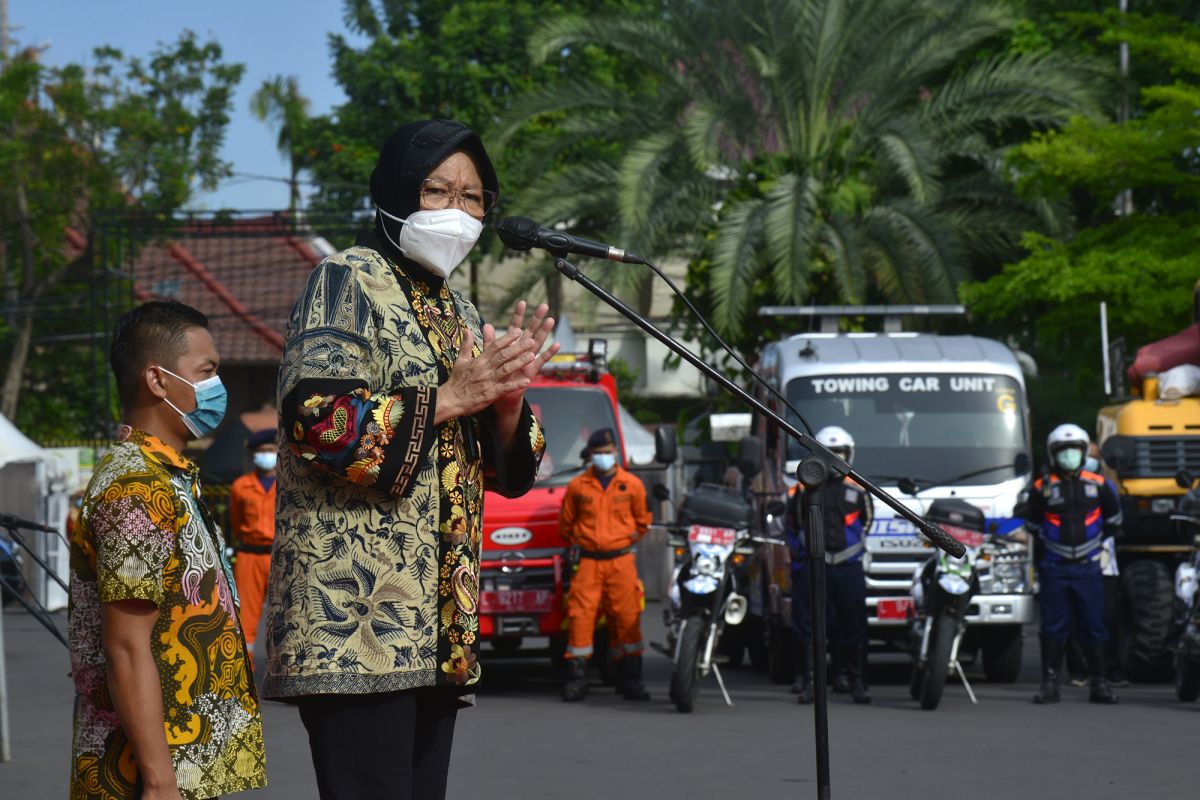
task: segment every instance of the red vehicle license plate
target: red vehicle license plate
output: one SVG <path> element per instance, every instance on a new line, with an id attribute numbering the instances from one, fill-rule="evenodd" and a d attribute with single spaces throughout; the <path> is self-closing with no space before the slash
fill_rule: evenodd
<path id="1" fill-rule="evenodd" d="M 947 524 L 939 524 L 943 531 L 967 547 L 980 547 L 985 541 L 985 536 L 981 533 L 974 531 Z"/>
<path id="2" fill-rule="evenodd" d="M 480 593 L 479 605 L 481 613 L 549 613 L 553 607 L 554 593 L 550 590 L 509 590 L 507 591 L 484 591 Z"/>
<path id="3" fill-rule="evenodd" d="M 882 599 L 877 602 L 877 619 L 884 620 L 906 619 L 912 606 L 912 598 L 899 598 L 897 599 Z"/>
<path id="4" fill-rule="evenodd" d="M 733 546 L 736 536 L 736 531 L 732 529 L 695 525 L 689 527 L 688 541 L 693 542 L 726 546 Z"/>

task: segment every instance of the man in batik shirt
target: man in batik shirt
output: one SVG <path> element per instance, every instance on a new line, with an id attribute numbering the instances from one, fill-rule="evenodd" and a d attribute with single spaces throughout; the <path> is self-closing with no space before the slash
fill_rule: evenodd
<path id="1" fill-rule="evenodd" d="M 150 302 L 129 312 L 118 322 L 111 347 L 124 418 L 120 439 L 98 464 L 83 498 L 81 514 L 71 539 L 69 633 L 76 701 L 70 784 L 71 800 L 200 800 L 266 785 L 262 723 L 237 612 L 237 600 L 220 530 L 201 501 L 197 466 L 181 454 L 188 440 L 209 435 L 223 417 L 226 399 L 217 371 L 220 361 L 202 313 L 174 302 Z"/>

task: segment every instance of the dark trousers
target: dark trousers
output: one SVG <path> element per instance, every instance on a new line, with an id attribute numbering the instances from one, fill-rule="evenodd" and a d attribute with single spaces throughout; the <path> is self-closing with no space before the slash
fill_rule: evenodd
<path id="1" fill-rule="evenodd" d="M 861 561 L 852 561 L 837 565 L 826 565 L 826 624 L 836 645 L 842 647 L 853 647 L 864 646 L 868 643 L 868 630 L 865 577 Z M 811 609 L 809 594 L 809 564 L 805 561 L 792 571 L 793 625 L 805 644 L 812 644 Z M 836 628 L 832 623 L 836 618 Z"/>
<path id="2" fill-rule="evenodd" d="M 1072 631 L 1073 619 L 1080 642 L 1084 644 L 1104 643 L 1108 638 L 1105 616 L 1104 582 L 1098 562 L 1089 561 L 1075 564 L 1045 561 L 1039 565 L 1040 592 L 1041 634 L 1048 640 L 1065 644 Z"/>
<path id="3" fill-rule="evenodd" d="M 446 690 L 430 688 L 379 694 L 349 695 L 319 695 L 300 698 L 298 703 L 301 719 L 307 731 L 321 800 L 444 800 L 459 698 Z"/>
<path id="4" fill-rule="evenodd" d="M 1103 575 L 1104 619 L 1108 634 L 1105 650 L 1106 661 L 1110 672 L 1117 669 L 1119 664 L 1118 629 L 1119 592 L 1120 576 Z M 1078 621 L 1072 621 L 1071 640 L 1066 652 L 1067 669 L 1072 675 L 1085 674 L 1087 670 Z"/>

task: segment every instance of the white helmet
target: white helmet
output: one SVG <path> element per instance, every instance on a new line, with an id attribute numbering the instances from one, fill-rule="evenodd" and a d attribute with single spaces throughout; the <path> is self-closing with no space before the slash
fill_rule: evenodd
<path id="1" fill-rule="evenodd" d="M 1047 454 L 1056 468 L 1067 474 L 1073 474 L 1083 466 L 1090 441 L 1088 434 L 1079 426 L 1072 424 L 1062 424 L 1052 430 L 1047 439 Z"/>
<path id="2" fill-rule="evenodd" d="M 844 459 L 849 463 L 853 462 L 855 443 L 853 438 L 849 432 L 838 426 L 827 426 L 818 431 L 815 436 L 817 442 L 832 450 L 844 450 L 847 454 Z"/>
<path id="3" fill-rule="evenodd" d="M 1046 446 L 1048 453 L 1052 455 L 1058 450 L 1069 447 L 1077 447 L 1086 451 L 1090 444 L 1090 439 L 1087 433 L 1078 425 L 1067 423 L 1058 426 L 1052 430 L 1047 439 Z"/>

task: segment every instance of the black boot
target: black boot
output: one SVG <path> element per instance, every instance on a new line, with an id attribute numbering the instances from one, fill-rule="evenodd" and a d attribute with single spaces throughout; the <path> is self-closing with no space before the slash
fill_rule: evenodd
<path id="1" fill-rule="evenodd" d="M 847 655 L 844 648 L 833 648 L 830 660 L 831 664 L 832 678 L 830 687 L 835 694 L 847 694 L 851 692 L 851 686 L 850 671 L 846 662 Z"/>
<path id="2" fill-rule="evenodd" d="M 792 687 L 792 692 L 798 695 L 797 701 L 801 704 L 812 704 L 814 697 L 813 674 L 813 649 L 811 644 L 800 644 L 801 652 L 801 658 L 799 662 L 801 667 L 801 673 Z"/>
<path id="3" fill-rule="evenodd" d="M 587 676 L 588 658 L 573 658 L 568 660 L 567 670 L 568 674 L 562 689 L 562 698 L 564 702 L 580 702 L 586 697 L 588 690 Z"/>
<path id="4" fill-rule="evenodd" d="M 1088 666 L 1090 690 L 1089 703 L 1116 705 L 1119 701 L 1109 683 L 1105 670 L 1105 661 L 1103 645 L 1093 643 L 1085 646 L 1085 652 Z"/>
<path id="5" fill-rule="evenodd" d="M 859 704 L 868 704 L 872 701 L 865 679 L 866 655 L 866 647 L 861 645 L 847 647 L 844 652 L 849 682 L 849 692 L 854 703 Z"/>
<path id="6" fill-rule="evenodd" d="M 619 662 L 622 690 L 622 697 L 627 700 L 642 701 L 650 700 L 650 696 L 642 681 L 642 675 L 643 659 L 641 655 L 626 655 Z"/>
<path id="7" fill-rule="evenodd" d="M 1060 702 L 1059 679 L 1059 670 L 1063 652 L 1063 644 L 1042 638 L 1041 643 L 1041 654 L 1043 678 L 1039 691 L 1034 696 L 1032 701 L 1036 704 L 1050 704 Z"/>

